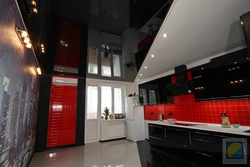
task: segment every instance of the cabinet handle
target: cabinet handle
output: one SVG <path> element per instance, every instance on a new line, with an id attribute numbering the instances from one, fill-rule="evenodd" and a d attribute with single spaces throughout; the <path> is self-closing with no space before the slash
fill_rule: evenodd
<path id="1" fill-rule="evenodd" d="M 228 137 L 230 136 L 217 135 L 213 135 L 213 136 L 223 138 L 227 138 L 236 139 L 238 138 Z"/>
<path id="2" fill-rule="evenodd" d="M 206 135 L 209 136 L 211 134 L 199 132 L 193 132 L 193 133 L 202 135 Z"/>
<path id="3" fill-rule="evenodd" d="M 182 132 L 185 132 L 186 130 L 179 129 L 171 128 L 167 128 L 170 130 Z"/>
<path id="4" fill-rule="evenodd" d="M 181 146 L 187 147 L 187 145 L 185 145 L 173 142 L 174 141 L 169 141 L 170 143 Z"/>
<path id="5" fill-rule="evenodd" d="M 151 136 L 148 137 L 159 140 L 163 140 L 163 139 Z"/>
<path id="6" fill-rule="evenodd" d="M 212 158 L 213 156 L 205 153 L 199 152 L 195 152 L 198 154 Z"/>
<path id="7" fill-rule="evenodd" d="M 231 97 L 249 97 L 250 95 L 240 95 L 238 96 L 228 96 Z"/>
<path id="8" fill-rule="evenodd" d="M 190 144 L 192 144 L 191 133 L 189 130 L 189 140 Z"/>
<path id="9" fill-rule="evenodd" d="M 165 138 L 167 138 L 167 132 L 165 127 L 164 132 Z"/>
<path id="10" fill-rule="evenodd" d="M 162 128 L 164 127 L 152 125 L 149 125 L 149 127 L 154 127 L 163 129 Z"/>
<path id="11" fill-rule="evenodd" d="M 196 138 L 194 139 L 202 142 L 210 143 L 212 142 L 208 140 L 198 139 L 200 138 Z"/>

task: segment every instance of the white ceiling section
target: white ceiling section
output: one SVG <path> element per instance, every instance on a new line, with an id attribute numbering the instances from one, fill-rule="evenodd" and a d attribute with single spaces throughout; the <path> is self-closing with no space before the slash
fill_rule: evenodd
<path id="1" fill-rule="evenodd" d="M 204 63 L 202 60 L 198 65 L 197 61 L 232 50 L 245 46 L 245 41 L 243 32 L 240 24 L 239 17 L 243 14 L 250 10 L 250 0 L 175 0 L 158 33 L 152 46 L 147 55 L 137 76 L 135 82 L 142 83 L 161 74 L 173 74 L 174 67 L 184 64 L 190 64 L 194 62 L 196 66 Z M 166 38 L 162 37 L 164 33 L 168 34 Z M 155 57 L 151 57 L 152 53 Z M 147 65 L 147 69 L 143 68 Z"/>

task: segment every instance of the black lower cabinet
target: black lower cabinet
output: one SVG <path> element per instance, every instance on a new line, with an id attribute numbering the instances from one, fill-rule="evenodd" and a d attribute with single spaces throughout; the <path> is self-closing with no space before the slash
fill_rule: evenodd
<path id="1" fill-rule="evenodd" d="M 214 146 L 213 140 L 211 134 L 212 133 L 206 132 L 196 131 L 192 131 L 191 134 L 191 143 L 190 147 L 192 158 L 190 159 L 192 162 L 201 166 L 210 166 L 213 164 L 217 164 L 215 163 Z"/>
<path id="2" fill-rule="evenodd" d="M 166 127 L 164 126 L 159 125 L 149 124 L 148 128 L 149 130 L 149 140 L 151 147 L 153 147 L 159 150 L 166 150 L 169 148 L 165 147 L 166 145 Z"/>
<path id="3" fill-rule="evenodd" d="M 149 142 L 151 147 L 168 155 L 179 158 L 195 166 L 207 167 L 214 166 L 243 166 L 241 167 L 249 166 L 250 160 L 250 138 L 245 136 L 213 132 L 208 131 L 191 129 L 160 125 L 149 124 Z M 236 139 L 241 141 L 241 139 L 247 139 L 248 144 L 243 144 L 242 148 L 243 148 L 244 153 L 248 158 L 248 164 L 244 165 L 236 164 L 238 165 L 227 165 L 223 163 L 223 158 L 227 151 L 223 147 L 223 139 Z M 170 158 L 169 163 L 175 162 Z M 177 165 L 180 162 L 176 162 Z"/>

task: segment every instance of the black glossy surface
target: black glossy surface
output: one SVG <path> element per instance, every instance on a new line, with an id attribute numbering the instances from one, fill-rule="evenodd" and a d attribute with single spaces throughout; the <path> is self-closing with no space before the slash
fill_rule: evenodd
<path id="1" fill-rule="evenodd" d="M 219 67 L 207 69 L 202 69 L 197 71 L 193 71 L 193 81 L 195 89 L 195 96 L 197 101 L 205 100 L 226 99 L 245 97 L 249 97 L 250 95 L 250 63 L 235 63 L 235 64 Z"/>
<path id="2" fill-rule="evenodd" d="M 137 142 L 138 149 L 140 156 L 141 163 L 142 167 L 193 167 L 197 166 L 182 159 L 177 157 L 163 152 L 159 150 L 155 149 L 151 147 L 148 141 L 139 141 L 141 142 Z"/>
<path id="3" fill-rule="evenodd" d="M 145 105 L 147 104 L 151 104 L 168 103 L 173 103 L 173 98 L 171 94 L 167 88 L 166 90 L 166 85 L 171 84 L 171 77 L 169 76 L 165 77 L 163 77 L 146 83 L 142 84 L 139 85 L 139 94 L 140 98 L 142 96 L 141 91 L 141 90 L 145 90 L 147 95 L 146 94 L 147 100 L 148 101 L 142 101 L 141 103 Z M 155 102 L 152 102 L 150 99 L 149 91 L 154 91 L 155 93 L 155 98 L 156 96 Z"/>

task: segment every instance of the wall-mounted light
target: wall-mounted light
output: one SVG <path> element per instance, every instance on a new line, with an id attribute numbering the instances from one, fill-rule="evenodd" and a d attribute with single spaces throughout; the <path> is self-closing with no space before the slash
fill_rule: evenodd
<path id="1" fill-rule="evenodd" d="M 38 75 L 41 75 L 42 73 L 41 68 L 39 67 L 34 66 L 34 68 Z"/>
<path id="2" fill-rule="evenodd" d="M 202 78 L 201 74 L 200 76 L 197 76 L 193 78 L 195 79 Z"/>
<path id="3" fill-rule="evenodd" d="M 41 44 L 40 47 L 41 52 L 44 53 L 45 53 L 45 49 L 44 44 Z"/>
<path id="4" fill-rule="evenodd" d="M 27 48 L 32 48 L 31 42 L 29 36 L 27 32 L 23 30 L 20 30 L 20 28 L 16 26 L 15 29 L 16 32 L 19 39 L 20 39 L 21 43 L 25 45 Z"/>
<path id="5" fill-rule="evenodd" d="M 37 4 L 36 0 L 26 0 L 25 3 L 26 1 L 26 5 L 27 7 L 29 12 L 32 13 L 36 13 L 37 14 L 38 13 Z"/>
<path id="6" fill-rule="evenodd" d="M 202 86 L 200 87 L 195 87 L 195 90 L 202 90 L 206 88 Z"/>
<path id="7" fill-rule="evenodd" d="M 240 80 L 230 81 L 231 84 L 238 84 L 243 82 L 243 80 L 241 78 Z"/>

